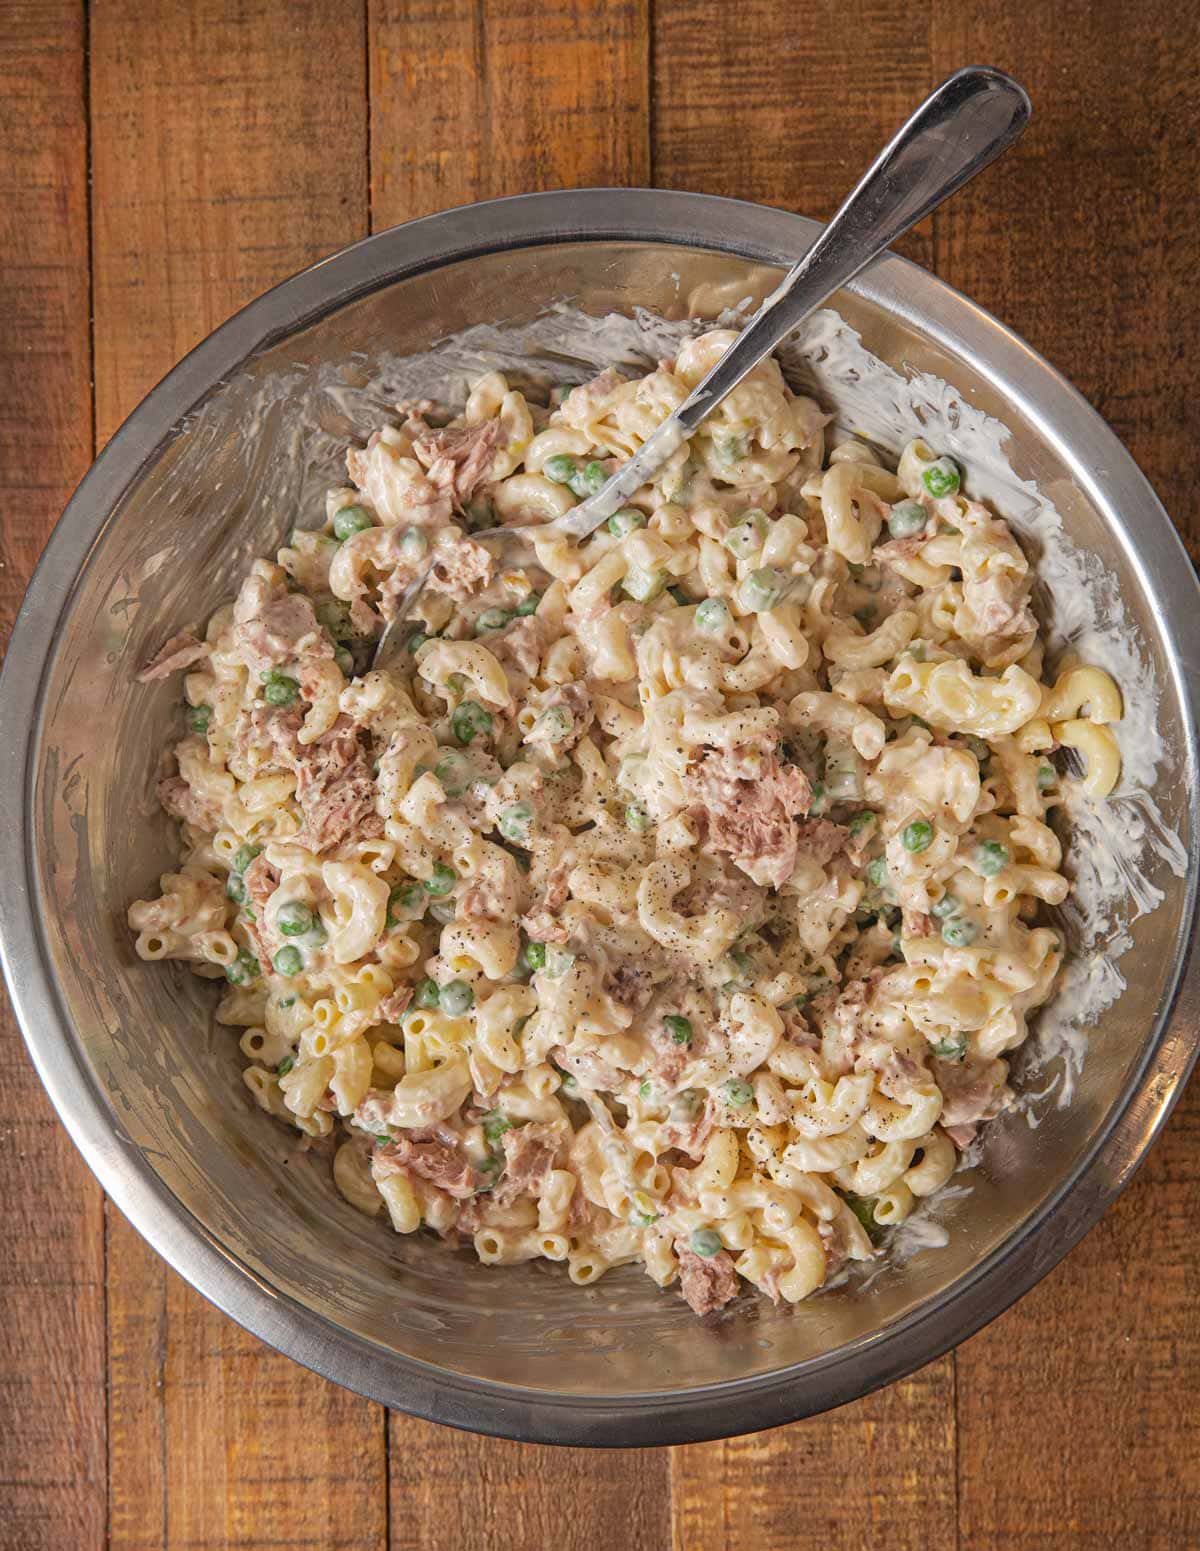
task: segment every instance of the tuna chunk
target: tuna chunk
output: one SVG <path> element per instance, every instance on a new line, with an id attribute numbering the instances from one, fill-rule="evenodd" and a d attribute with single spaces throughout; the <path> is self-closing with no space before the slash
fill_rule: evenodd
<path id="1" fill-rule="evenodd" d="M 382 1176 L 397 1172 L 426 1181 L 455 1199 L 463 1200 L 475 1195 L 474 1175 L 469 1161 L 459 1148 L 451 1132 L 442 1137 L 432 1132 L 413 1132 L 375 1151 L 372 1171 Z"/>
<path id="2" fill-rule="evenodd" d="M 179 821 L 187 823 L 198 829 L 211 832 L 218 828 L 222 820 L 222 809 L 214 803 L 199 796 L 181 775 L 165 777 L 158 785 L 157 794 L 161 805 L 169 815 Z"/>
<path id="3" fill-rule="evenodd" d="M 505 1169 L 492 1195 L 493 1201 L 500 1207 L 507 1207 L 524 1194 L 539 1194 L 561 1143 L 561 1133 L 551 1125 L 531 1124 L 507 1132 L 503 1138 Z"/>
<path id="4" fill-rule="evenodd" d="M 704 830 L 709 849 L 726 853 L 758 883 L 778 888 L 789 879 L 795 867 L 800 843 L 794 816 L 807 812 L 811 801 L 811 785 L 801 769 L 781 764 L 774 752 L 755 758 L 751 749 L 709 751 L 684 777 L 685 794 Z"/>
<path id="5" fill-rule="evenodd" d="M 797 847 L 799 852 L 819 866 L 824 866 L 845 846 L 848 835 L 847 828 L 825 819 L 803 821 L 796 826 Z"/>
<path id="6" fill-rule="evenodd" d="M 698 1315 L 705 1315 L 722 1307 L 738 1295 L 739 1280 L 729 1254 L 723 1250 L 711 1257 L 699 1257 L 681 1241 L 676 1241 L 675 1250 L 679 1262 L 681 1294 Z"/>
<path id="7" fill-rule="evenodd" d="M 398 1024 L 412 999 L 413 991 L 410 986 L 401 986 L 390 994 L 379 1006 L 380 1021 L 394 1024 Z"/>
<path id="8" fill-rule="evenodd" d="M 172 637 L 146 662 L 137 675 L 138 682 L 144 683 L 162 679 L 179 670 L 190 667 L 207 658 L 210 650 L 207 644 L 200 641 L 191 633 L 183 632 Z"/>
<path id="9" fill-rule="evenodd" d="M 476 590 L 490 582 L 494 559 L 486 548 L 463 534 L 448 532 L 439 536 L 428 584 L 432 590 L 444 592 L 457 601 L 465 601 Z"/>
<path id="10" fill-rule="evenodd" d="M 281 568 L 258 560 L 244 580 L 234 605 L 233 644 L 235 652 L 256 681 L 262 673 L 308 658 L 333 659 L 334 644 L 316 618 L 312 602 L 304 595 L 287 593 L 285 583 L 286 575 Z"/>
<path id="11" fill-rule="evenodd" d="M 1012 1101 L 1007 1085 L 1007 1066 L 1002 1060 L 956 1062 L 937 1059 L 932 1064 L 935 1079 L 944 1096 L 941 1124 L 949 1132 L 952 1128 L 971 1127 L 1000 1113 Z"/>
<path id="12" fill-rule="evenodd" d="M 488 480 L 496 451 L 506 440 L 504 428 L 499 421 L 490 420 L 482 423 L 428 431 L 414 442 L 415 455 L 428 468 L 432 482 L 449 488 L 459 507 L 471 499 L 479 485 Z"/>
<path id="13" fill-rule="evenodd" d="M 318 855 L 354 839 L 372 838 L 382 833 L 382 820 L 375 810 L 375 788 L 368 755 L 348 717 L 340 717 L 328 733 L 296 755 L 297 799 L 306 820 L 298 842 Z"/>

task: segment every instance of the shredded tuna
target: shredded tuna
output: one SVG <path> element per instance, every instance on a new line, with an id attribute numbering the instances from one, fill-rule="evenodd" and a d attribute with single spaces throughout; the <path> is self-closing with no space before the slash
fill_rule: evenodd
<path id="1" fill-rule="evenodd" d="M 811 785 L 799 767 L 782 765 L 773 753 L 756 757 L 751 749 L 710 751 L 686 772 L 683 783 L 686 797 L 704 830 L 708 847 L 728 853 L 755 881 L 779 889 L 795 869 L 799 845 L 795 816 L 807 812 L 811 801 Z"/>
<path id="2" fill-rule="evenodd" d="M 247 928 L 258 949 L 260 962 L 264 965 L 268 963 L 277 945 L 266 924 L 265 906 L 278 885 L 279 873 L 268 861 L 265 855 L 261 854 L 254 858 L 243 874 L 247 898 L 253 910 L 253 918 L 247 920 Z"/>
<path id="3" fill-rule="evenodd" d="M 137 675 L 138 682 L 145 683 L 165 678 L 176 671 L 190 667 L 208 657 L 210 648 L 190 633 L 182 632 L 170 638 L 144 665 Z"/>
<path id="4" fill-rule="evenodd" d="M 457 534 L 447 536 L 446 542 L 439 541 L 428 584 L 431 589 L 444 592 L 457 601 L 465 601 L 477 589 L 487 584 L 492 579 L 493 557 L 486 548 L 465 535 Z"/>
<path id="5" fill-rule="evenodd" d="M 527 744 L 542 743 L 559 754 L 576 746 L 588 732 L 594 716 L 591 692 L 583 682 L 570 682 L 555 687 L 537 705 L 538 719 L 525 738 Z M 565 730 L 546 720 L 546 712 L 554 708 L 561 708 L 569 714 L 569 725 Z"/>
<path id="6" fill-rule="evenodd" d="M 971 1126 L 992 1118 L 1006 1108 L 1011 1101 L 1011 1095 L 1007 1088 L 1007 1066 L 1001 1059 L 981 1062 L 935 1060 L 933 1064 L 934 1078 L 944 1097 L 941 1123 L 948 1132 L 953 1128 Z"/>
<path id="7" fill-rule="evenodd" d="M 443 483 L 443 479 L 434 475 L 434 469 L 447 471 L 449 488 L 460 507 L 471 499 L 479 485 L 487 481 L 493 464 L 495 451 L 505 443 L 507 434 L 498 420 L 489 420 L 482 423 L 429 431 L 414 441 L 414 450 L 418 459 L 428 468 L 435 483 Z"/>
<path id="8" fill-rule="evenodd" d="M 506 1132 L 502 1143 L 505 1155 L 504 1171 L 492 1194 L 493 1201 L 500 1207 L 508 1206 L 521 1196 L 539 1194 L 561 1143 L 561 1133 L 550 1125 L 531 1124 Z"/>
<path id="9" fill-rule="evenodd" d="M 824 866 L 840 851 L 845 847 L 849 832 L 847 828 L 825 819 L 812 819 L 796 824 L 797 851 L 819 866 Z"/>
<path id="10" fill-rule="evenodd" d="M 368 755 L 348 717 L 340 717 L 328 733 L 298 753 L 296 764 L 298 776 L 297 799 L 306 820 L 298 842 L 318 854 L 355 839 L 376 837 L 382 833 L 383 821 L 375 810 L 375 786 L 371 774 Z"/>
<path id="11" fill-rule="evenodd" d="M 474 1175 L 469 1161 L 456 1144 L 424 1132 L 402 1136 L 376 1151 L 373 1162 L 374 1170 L 383 1175 L 398 1172 L 408 1177 L 424 1180 L 455 1199 L 463 1200 L 475 1195 Z"/>
<path id="12" fill-rule="evenodd" d="M 303 712 L 295 707 L 282 708 L 256 704 L 240 714 L 235 737 L 235 746 L 240 757 L 249 762 L 251 754 L 258 754 L 260 764 L 285 770 L 294 770 L 302 748 L 297 737 L 303 722 Z"/>
<path id="13" fill-rule="evenodd" d="M 872 557 L 875 562 L 894 567 L 899 564 L 904 564 L 918 557 L 921 549 L 929 541 L 930 535 L 923 530 L 920 534 L 892 541 L 876 547 Z"/>
<path id="14" fill-rule="evenodd" d="M 523 616 L 514 620 L 502 631 L 488 637 L 487 647 L 509 673 L 511 679 L 514 670 L 530 680 L 539 670 L 544 644 L 544 627 L 536 616 Z"/>
<path id="15" fill-rule="evenodd" d="M 716 1108 L 710 1100 L 695 1120 L 685 1123 L 669 1122 L 663 1129 L 663 1140 L 668 1147 L 674 1147 L 693 1159 L 701 1158 L 710 1135 L 716 1123 Z"/>
<path id="16" fill-rule="evenodd" d="M 576 1078 L 580 1086 L 592 1092 L 612 1092 L 622 1081 L 622 1072 L 591 1051 L 573 1052 L 560 1046 L 550 1052 L 552 1058 L 560 1068 Z"/>
<path id="17" fill-rule="evenodd" d="M 286 575 L 280 567 L 259 560 L 246 576 L 234 605 L 232 640 L 234 653 L 255 678 L 267 671 L 307 658 L 333 659 L 334 651 L 332 640 L 317 620 L 311 600 L 304 595 L 287 593 L 285 583 Z"/>
<path id="18" fill-rule="evenodd" d="M 596 377 L 572 389 L 560 406 L 559 417 L 565 424 L 583 427 L 598 415 L 604 402 L 626 379 L 613 367 L 606 367 Z"/>
<path id="19" fill-rule="evenodd" d="M 959 1151 L 965 1151 L 976 1137 L 978 1128 L 974 1123 L 968 1125 L 944 1126 L 944 1131 Z"/>
<path id="20" fill-rule="evenodd" d="M 165 778 L 158 783 L 157 794 L 161 805 L 170 816 L 195 828 L 211 832 L 218 828 L 222 819 L 221 808 L 210 800 L 206 800 L 197 794 L 180 775 Z"/>
<path id="21" fill-rule="evenodd" d="M 412 1000 L 413 992 L 411 986 L 401 986 L 381 1002 L 379 1008 L 379 1022 L 398 1023 Z"/>
<path id="22" fill-rule="evenodd" d="M 705 1315 L 720 1308 L 738 1295 L 739 1280 L 728 1252 L 723 1250 L 710 1257 L 699 1257 L 681 1241 L 676 1240 L 675 1251 L 679 1262 L 681 1294 L 697 1315 Z"/>

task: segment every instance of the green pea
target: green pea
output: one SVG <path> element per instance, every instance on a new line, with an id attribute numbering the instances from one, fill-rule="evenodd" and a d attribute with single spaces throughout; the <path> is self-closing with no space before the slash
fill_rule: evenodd
<path id="1" fill-rule="evenodd" d="M 511 1121 L 497 1110 L 484 1115 L 482 1127 L 485 1138 L 491 1143 L 495 1143 L 507 1132 L 513 1128 Z"/>
<path id="2" fill-rule="evenodd" d="M 292 1070 L 294 1063 L 294 1056 L 288 1055 L 279 1062 L 276 1069 L 277 1076 L 282 1077 Z"/>
<path id="3" fill-rule="evenodd" d="M 965 734 L 964 743 L 976 760 L 981 766 L 990 759 L 992 751 L 986 741 L 972 734 Z"/>
<path id="4" fill-rule="evenodd" d="M 727 465 L 739 462 L 748 455 L 749 440 L 746 435 L 735 433 L 715 434 L 713 438 L 713 448 L 718 459 Z"/>
<path id="5" fill-rule="evenodd" d="M 572 492 L 582 499 L 598 492 L 607 481 L 608 475 L 602 463 L 598 460 L 592 460 L 581 468 L 576 467 L 567 482 Z"/>
<path id="6" fill-rule="evenodd" d="M 951 895 L 947 893 L 930 907 L 930 915 L 936 919 L 943 920 L 955 917 L 959 912 L 960 907 L 957 900 Z"/>
<path id="7" fill-rule="evenodd" d="M 910 537 L 925 529 L 928 519 L 928 513 L 922 504 L 915 500 L 905 500 L 893 506 L 887 522 L 890 535 L 897 539 Z"/>
<path id="8" fill-rule="evenodd" d="M 621 585 L 628 596 L 638 602 L 650 602 L 662 592 L 666 584 L 666 571 L 656 571 L 630 570 L 626 575 Z"/>
<path id="9" fill-rule="evenodd" d="M 199 735 L 205 734 L 211 721 L 214 709 L 206 703 L 194 706 L 187 706 L 185 710 L 185 722 L 190 731 Z"/>
<path id="10" fill-rule="evenodd" d="M 741 596 L 747 608 L 754 612 L 764 612 L 774 608 L 784 597 L 788 589 L 788 579 L 777 567 L 764 567 L 753 571 L 747 576 L 741 586 Z"/>
<path id="11" fill-rule="evenodd" d="M 234 855 L 232 862 L 233 871 L 240 873 L 244 872 L 250 864 L 261 852 L 262 847 L 246 843 L 237 849 Z"/>
<path id="12" fill-rule="evenodd" d="M 761 550 L 767 527 L 766 513 L 754 507 L 745 513 L 742 520 L 725 535 L 724 544 L 739 559 L 746 559 Z"/>
<path id="13" fill-rule="evenodd" d="M 625 809 L 625 821 L 629 829 L 636 833 L 644 833 L 650 829 L 652 822 L 648 814 L 639 806 L 635 804 L 629 804 Z"/>
<path id="14" fill-rule="evenodd" d="M 353 634 L 349 611 L 349 605 L 341 599 L 329 598 L 318 604 L 315 609 L 316 617 L 335 641 L 347 638 Z"/>
<path id="15" fill-rule="evenodd" d="M 493 717 L 475 700 L 463 700 L 451 715 L 451 727 L 454 734 L 463 745 L 469 744 L 478 736 L 490 736 L 493 724 Z"/>
<path id="16" fill-rule="evenodd" d="M 719 1233 L 710 1229 L 698 1229 L 693 1231 L 690 1237 L 690 1247 L 693 1253 L 703 1258 L 711 1258 L 721 1252 L 723 1246 Z"/>
<path id="17" fill-rule="evenodd" d="M 424 913 L 425 901 L 425 891 L 419 883 L 410 880 L 392 888 L 389 893 L 386 920 L 387 927 L 396 927 L 405 918 L 418 917 Z"/>
<path id="18" fill-rule="evenodd" d="M 996 841 L 984 840 L 975 849 L 975 860 L 980 872 L 986 877 L 995 877 L 1007 866 L 1010 858 L 1007 847 Z"/>
<path id="19" fill-rule="evenodd" d="M 950 947 L 965 947 L 975 940 L 979 930 L 974 922 L 960 917 L 954 917 L 943 922 L 941 929 L 942 940 Z"/>
<path id="20" fill-rule="evenodd" d="M 335 648 L 334 657 L 335 664 L 346 678 L 353 678 L 355 665 L 353 655 L 346 647 L 339 645 Z"/>
<path id="21" fill-rule="evenodd" d="M 227 878 L 225 891 L 228 898 L 233 902 L 240 905 L 245 903 L 247 898 L 247 891 L 243 876 L 239 873 L 233 872 Z"/>
<path id="22" fill-rule="evenodd" d="M 466 981 L 454 980 L 441 988 L 440 997 L 441 1010 L 451 1016 L 461 1016 L 468 1012 L 474 1004 L 475 998 L 473 989 Z"/>
<path id="23" fill-rule="evenodd" d="M 374 1139 L 377 1145 L 381 1146 L 391 1144 L 392 1138 L 389 1133 L 374 1134 Z"/>
<path id="24" fill-rule="evenodd" d="M 679 1015 L 666 1015 L 663 1019 L 664 1025 L 672 1040 L 676 1043 L 684 1045 L 691 1045 L 693 1038 L 693 1027 L 691 1022 L 687 1017 Z"/>
<path id="25" fill-rule="evenodd" d="M 695 621 L 698 628 L 707 632 L 715 632 L 725 629 L 730 622 L 731 616 L 728 606 L 723 598 L 706 598 L 696 608 Z"/>
<path id="26" fill-rule="evenodd" d="M 647 519 L 644 513 L 635 508 L 627 507 L 621 509 L 610 517 L 607 524 L 608 531 L 617 539 L 622 539 L 632 532 L 647 525 Z"/>
<path id="27" fill-rule="evenodd" d="M 276 925 L 283 936 L 301 936 L 311 931 L 315 920 L 313 912 L 302 901 L 290 901 L 281 905 L 276 914 Z"/>
<path id="28" fill-rule="evenodd" d="M 544 462 L 542 471 L 548 479 L 555 483 L 564 484 L 568 483 L 576 471 L 576 459 L 566 454 L 558 454 L 548 457 Z"/>
<path id="29" fill-rule="evenodd" d="M 494 607 L 484 610 L 475 621 L 475 634 L 479 634 L 502 629 L 510 623 L 514 616 L 512 611 L 498 607 Z"/>
<path id="30" fill-rule="evenodd" d="M 546 709 L 538 719 L 535 727 L 552 743 L 557 743 L 566 739 L 574 729 L 574 719 L 571 713 L 565 706 L 555 705 Z"/>
<path id="31" fill-rule="evenodd" d="M 528 802 L 520 801 L 505 808 L 500 815 L 498 825 L 501 835 L 516 844 L 524 847 L 528 847 L 533 816 L 532 808 Z"/>
<path id="32" fill-rule="evenodd" d="M 848 1206 L 865 1230 L 873 1243 L 878 1243 L 883 1236 L 882 1227 L 876 1220 L 874 1213 L 875 1198 L 867 1198 L 847 1193 L 845 1199 Z"/>
<path id="33" fill-rule="evenodd" d="M 425 555 L 429 547 L 429 542 L 427 536 L 417 528 L 409 528 L 405 533 L 401 541 L 400 549 L 403 556 L 410 561 L 419 559 Z"/>
<path id="34" fill-rule="evenodd" d="M 574 952 L 559 947 L 555 945 L 548 945 L 546 958 L 545 971 L 548 976 L 555 979 L 560 978 L 566 974 L 575 960 L 576 956 Z"/>
<path id="35" fill-rule="evenodd" d="M 456 797 L 463 794 L 471 784 L 472 768 L 469 760 L 459 751 L 451 749 L 443 753 L 434 768 L 433 773 L 448 796 Z"/>
<path id="36" fill-rule="evenodd" d="M 441 897 L 450 893 L 457 881 L 457 875 L 452 868 L 439 861 L 434 866 L 432 875 L 423 885 L 427 893 L 436 897 Z"/>
<path id="37" fill-rule="evenodd" d="M 547 952 L 545 943 L 535 941 L 531 941 L 526 944 L 523 954 L 524 961 L 530 971 L 537 972 L 544 968 L 547 960 Z"/>
<path id="38" fill-rule="evenodd" d="M 446 687 L 454 697 L 461 697 L 466 687 L 466 678 L 460 673 L 450 673 L 446 680 Z"/>
<path id="39" fill-rule="evenodd" d="M 957 464 L 949 457 L 941 457 L 922 472 L 922 483 L 929 494 L 936 498 L 940 498 L 953 495 L 958 492 L 961 484 L 961 475 Z"/>
<path id="40" fill-rule="evenodd" d="M 244 948 L 239 950 L 235 961 L 225 967 L 225 977 L 231 985 L 244 985 L 260 976 L 261 968 L 257 958 Z"/>
<path id="41" fill-rule="evenodd" d="M 276 972 L 289 977 L 299 973 L 303 966 L 303 957 L 299 949 L 292 945 L 286 945 L 277 951 L 273 960 L 273 966 Z"/>
<path id="42" fill-rule="evenodd" d="M 415 654 L 432 636 L 420 631 L 417 631 L 409 637 L 405 644 L 405 650 L 411 654 Z"/>
<path id="43" fill-rule="evenodd" d="M 1045 792 L 1055 785 L 1057 777 L 1057 772 L 1051 764 L 1040 764 L 1036 776 L 1037 790 Z"/>
<path id="44" fill-rule="evenodd" d="M 527 617 L 535 614 L 540 603 L 542 594 L 534 589 L 528 593 L 516 606 L 516 615 L 520 617 Z"/>
<path id="45" fill-rule="evenodd" d="M 729 1080 L 722 1085 L 721 1093 L 727 1105 L 736 1108 L 745 1108 L 751 1104 L 753 1097 L 753 1091 L 751 1085 L 743 1079 L 735 1078 Z"/>
<path id="46" fill-rule="evenodd" d="M 438 1009 L 440 1005 L 440 989 L 434 979 L 426 977 L 422 979 L 416 986 L 414 997 L 414 1002 L 417 1008 L 428 1010 Z"/>
<path id="47" fill-rule="evenodd" d="M 295 994 L 284 997 L 278 998 L 277 1005 L 279 1009 L 285 1010 L 295 1005 L 297 998 Z"/>
<path id="48" fill-rule="evenodd" d="M 335 537 L 340 541 L 344 541 L 361 532 L 374 526 L 374 521 L 370 514 L 360 505 L 349 505 L 338 511 L 333 518 L 333 529 Z"/>
<path id="49" fill-rule="evenodd" d="M 850 837 L 855 839 L 866 833 L 876 823 L 876 814 L 869 810 L 863 810 L 851 817 L 848 826 Z"/>
<path id="50" fill-rule="evenodd" d="M 670 1119 L 678 1123 L 691 1121 L 698 1114 L 703 1102 L 702 1094 L 697 1089 L 686 1089 L 677 1094 L 672 1100 L 669 1110 Z"/>
<path id="51" fill-rule="evenodd" d="M 300 688 L 298 681 L 282 674 L 277 674 L 264 684 L 262 694 L 264 700 L 269 704 L 277 706 L 290 706 L 298 699 Z"/>
<path id="52" fill-rule="evenodd" d="M 818 816 L 827 811 L 829 804 L 824 783 L 818 782 L 813 785 L 809 811 L 809 816 Z"/>
<path id="53" fill-rule="evenodd" d="M 690 606 L 692 601 L 682 587 L 675 585 L 669 585 L 667 590 L 673 599 L 679 606 L 684 607 Z"/>
<path id="54" fill-rule="evenodd" d="M 952 1037 L 933 1041 L 931 1047 L 935 1055 L 944 1060 L 959 1061 L 964 1059 L 967 1046 L 966 1034 L 959 1034 Z"/>
<path id="55" fill-rule="evenodd" d="M 903 848 L 911 854 L 918 854 L 926 850 L 932 843 L 934 836 L 933 826 L 924 820 L 915 820 L 908 824 L 902 832 L 901 841 Z"/>
<path id="56" fill-rule="evenodd" d="M 871 887 L 878 889 L 884 887 L 887 877 L 886 861 L 882 856 L 872 860 L 865 869 L 865 876 L 868 883 Z"/>
<path id="57" fill-rule="evenodd" d="M 639 1097 L 644 1101 L 648 1101 L 651 1099 L 653 1090 L 650 1080 L 643 1080 L 639 1086 Z"/>
<path id="58" fill-rule="evenodd" d="M 657 1220 L 661 1214 L 657 1211 L 657 1203 L 645 1190 L 635 1190 L 631 1196 L 631 1207 L 628 1220 L 632 1225 L 641 1227 L 648 1226 Z"/>

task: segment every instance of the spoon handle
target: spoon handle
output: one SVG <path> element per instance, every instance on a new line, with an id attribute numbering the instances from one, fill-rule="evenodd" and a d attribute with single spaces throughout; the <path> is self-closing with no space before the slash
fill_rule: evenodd
<path id="1" fill-rule="evenodd" d="M 742 379 L 839 288 L 1012 144 L 1028 122 L 1032 110 L 1026 91 L 1007 74 L 990 67 L 964 67 L 933 91 L 889 142 L 803 258 L 796 263 L 689 396 L 600 491 L 567 514 L 555 526 L 576 539 L 592 532 L 636 492 Z"/>

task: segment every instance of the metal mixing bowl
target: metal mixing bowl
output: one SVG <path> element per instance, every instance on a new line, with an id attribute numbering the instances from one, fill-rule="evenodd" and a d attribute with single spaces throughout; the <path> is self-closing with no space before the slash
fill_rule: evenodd
<path id="1" fill-rule="evenodd" d="M 212 1027 L 210 986 L 134 956 L 123 913 L 173 861 L 170 829 L 151 796 L 162 748 L 178 731 L 178 686 L 136 686 L 131 671 L 177 625 L 202 621 L 252 554 L 274 549 L 301 504 L 336 473 L 337 451 L 372 399 L 369 384 L 385 354 L 420 352 L 448 332 L 499 320 L 515 325 L 563 297 L 592 314 L 721 306 L 761 289 L 814 238 L 815 224 L 778 211 L 680 193 L 588 191 L 503 200 L 422 220 L 364 241 L 269 292 L 202 343 L 133 413 L 82 483 L 48 545 L 17 623 L 0 692 L 0 824 L 14 849 L 0 885 L 0 922 L 6 971 L 29 1049 L 65 1125 L 116 1205 L 191 1285 L 273 1346 L 353 1389 L 427 1418 L 512 1437 L 569 1443 L 644 1444 L 704 1439 L 771 1426 L 845 1402 L 916 1368 L 982 1326 L 1051 1268 L 1123 1187 L 1163 1123 L 1197 1053 L 1200 975 L 1184 966 L 1195 933 L 1200 590 L 1170 523 L 1127 453 L 1076 392 L 1005 329 L 931 276 L 894 257 L 876 264 L 837 305 L 883 360 L 932 372 L 1009 426 L 1013 466 L 1054 495 L 1075 540 L 1096 552 L 1119 582 L 1126 612 L 1159 684 L 1159 808 L 1193 860 L 1181 876 L 1161 861 L 1147 871 L 1158 908 L 1127 913 L 1129 986 L 1097 1025 L 1072 1104 L 1035 1104 L 1036 1128 L 1012 1114 L 994 1125 L 970 1194 L 945 1206 L 949 1245 L 911 1255 L 858 1288 L 835 1289 L 792 1311 L 747 1298 L 728 1317 L 703 1324 L 633 1267 L 579 1290 L 554 1266 L 489 1269 L 425 1236 L 399 1238 L 356 1215 L 333 1191 L 326 1163 L 251 1105 L 230 1031 Z"/>

